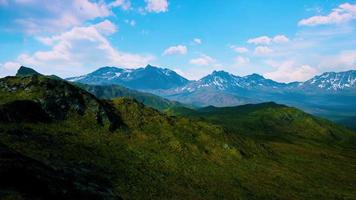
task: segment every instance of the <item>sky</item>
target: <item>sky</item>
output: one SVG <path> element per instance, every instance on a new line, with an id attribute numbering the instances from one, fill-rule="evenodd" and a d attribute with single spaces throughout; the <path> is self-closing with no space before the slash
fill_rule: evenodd
<path id="1" fill-rule="evenodd" d="M 113 66 L 125 68 L 133 68 L 144 67 L 148 64 L 173 70 L 190 80 L 196 80 L 216 70 L 223 70 L 239 76 L 255 73 L 280 82 L 304 81 L 324 72 L 337 71 L 356 70 L 356 0 L 341 1 L 337 0 L 226 0 L 222 1 L 214 0 L 70 0 L 0 0 L 0 77 L 14 75 L 21 65 L 33 68 L 43 74 L 55 74 L 64 78 L 86 74 L 104 66 Z"/>

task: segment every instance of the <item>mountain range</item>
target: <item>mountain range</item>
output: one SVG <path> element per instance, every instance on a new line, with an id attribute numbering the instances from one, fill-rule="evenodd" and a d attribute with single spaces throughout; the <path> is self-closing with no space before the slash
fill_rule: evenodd
<path id="1" fill-rule="evenodd" d="M 237 76 L 224 71 L 215 71 L 197 81 L 190 81 L 171 70 L 148 65 L 147 67 L 135 69 L 125 69 L 113 67 L 107 67 L 101 68 L 89 74 L 77 77 L 69 78 L 66 80 L 95 85 L 99 85 L 118 84 L 129 88 L 151 93 L 172 100 L 198 107 L 213 105 L 214 106 L 233 106 L 251 103 L 265 102 L 272 101 L 297 107 L 310 113 L 325 117 L 334 120 L 340 120 L 354 116 L 356 116 L 356 84 L 356 70 L 352 70 L 343 72 L 327 72 L 312 78 L 304 82 L 282 83 L 265 78 L 258 74 L 253 74 L 245 76 Z"/>
<path id="2" fill-rule="evenodd" d="M 173 89 L 178 92 L 182 92 L 186 91 L 191 92 L 201 89 L 208 88 L 212 88 L 223 91 L 248 90 L 258 89 L 275 90 L 279 89 L 292 90 L 300 90 L 315 91 L 317 87 L 319 92 L 342 92 L 347 91 L 356 92 L 356 70 L 352 70 L 343 72 L 327 72 L 313 78 L 304 82 L 280 83 L 264 77 L 258 74 L 253 74 L 241 77 L 229 73 L 224 71 L 214 71 L 210 74 L 196 81 L 191 81 L 181 76 L 172 70 L 165 68 L 161 68 L 148 65 L 146 67 L 135 69 L 126 69 L 114 67 L 104 67 L 86 75 L 68 78 L 66 80 L 74 82 L 78 82 L 97 85 L 114 84 L 122 85 L 130 88 L 144 90 L 161 90 Z"/>
<path id="3" fill-rule="evenodd" d="M 27 199 L 34 200 L 87 199 L 91 200 L 132 199 L 321 199 L 356 199 L 356 167 L 356 133 L 327 120 L 314 116 L 292 107 L 271 102 L 229 107 L 218 107 L 210 106 L 201 108 L 171 107 L 164 113 L 146 106 L 134 99 L 123 97 L 106 99 L 96 97 L 114 94 L 123 88 L 110 85 L 89 86 L 66 81 L 55 76 L 44 76 L 27 68 L 22 67 L 16 75 L 0 79 L 0 199 Z"/>

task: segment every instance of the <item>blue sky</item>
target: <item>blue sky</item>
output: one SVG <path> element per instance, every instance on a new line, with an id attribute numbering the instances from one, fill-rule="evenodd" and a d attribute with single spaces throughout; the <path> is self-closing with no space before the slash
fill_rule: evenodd
<path id="1" fill-rule="evenodd" d="M 0 0 L 0 76 L 13 75 L 20 65 L 29 66 L 45 74 L 56 74 L 62 77 L 74 76 L 84 74 L 103 66 L 115 66 L 129 68 L 143 67 L 148 64 L 169 68 L 190 79 L 197 79 L 210 73 L 214 70 L 224 70 L 237 75 L 244 75 L 258 73 L 275 80 L 283 82 L 302 81 L 326 71 L 341 71 L 356 69 L 356 1 L 320 0 L 304 0 L 292 1 L 272 0 L 268 1 L 254 0 L 226 0 L 222 1 L 210 0 L 102 0 L 95 1 L 84 0 Z"/>

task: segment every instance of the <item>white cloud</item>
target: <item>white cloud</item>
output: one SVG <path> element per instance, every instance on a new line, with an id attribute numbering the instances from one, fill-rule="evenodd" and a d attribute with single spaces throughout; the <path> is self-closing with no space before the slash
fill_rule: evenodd
<path id="1" fill-rule="evenodd" d="M 328 71 L 338 71 L 351 70 L 355 70 L 356 68 L 356 50 L 351 50 L 353 51 L 343 51 L 338 54 L 334 55 L 331 55 L 323 56 L 319 58 L 321 61 L 319 65 L 319 68 L 323 69 L 323 71 L 327 70 Z"/>
<path id="2" fill-rule="evenodd" d="M 247 43 L 249 43 L 257 45 L 262 45 L 260 44 L 265 45 L 270 44 L 271 40 L 272 39 L 267 36 L 260 36 L 262 37 L 253 38 L 248 40 Z"/>
<path id="3" fill-rule="evenodd" d="M 247 53 L 249 50 L 245 47 L 240 47 L 233 45 L 232 45 L 229 47 L 235 51 L 235 52 L 240 53 Z"/>
<path id="4" fill-rule="evenodd" d="M 147 64 L 155 58 L 150 55 L 140 55 L 122 52 L 113 47 L 104 35 L 108 35 L 113 34 L 116 30 L 111 22 L 107 20 L 100 23 L 84 27 L 75 27 L 65 33 L 42 39 L 48 43 L 51 49 L 46 51 L 38 51 L 31 54 L 22 54 L 13 62 L 21 63 L 22 65 L 35 67 L 45 74 L 55 73 L 61 76 L 66 76 L 76 74 L 81 74 L 98 67 L 103 66 L 111 65 L 130 68 L 134 67 L 143 66 Z"/>
<path id="5" fill-rule="evenodd" d="M 271 72 L 264 73 L 264 76 L 270 79 L 282 82 L 283 82 L 304 81 L 309 79 L 318 74 L 318 71 L 314 68 L 308 65 L 297 65 L 294 61 L 290 60 L 289 60 L 281 62 L 269 61 L 265 62 L 271 66 L 276 68 L 276 70 Z"/>
<path id="6" fill-rule="evenodd" d="M 168 0 L 145 0 L 146 4 L 147 4 L 146 6 L 146 10 L 149 12 L 153 12 L 157 13 L 164 12 L 168 11 Z"/>
<path id="7" fill-rule="evenodd" d="M 198 45 L 202 44 L 202 40 L 199 38 L 195 38 L 193 41 L 194 43 Z"/>
<path id="8" fill-rule="evenodd" d="M 289 38 L 284 35 L 279 35 L 275 36 L 272 40 L 273 42 L 278 43 L 284 43 L 289 42 Z"/>
<path id="9" fill-rule="evenodd" d="M 356 19 L 356 4 L 344 3 L 333 9 L 332 12 L 327 15 L 319 15 L 304 19 L 300 20 L 297 25 L 304 26 L 314 26 L 319 25 L 334 24 L 338 24 L 343 23 Z"/>
<path id="10" fill-rule="evenodd" d="M 129 0 L 116 0 L 108 5 L 111 7 L 120 7 L 125 10 L 127 10 L 131 8 L 131 1 Z"/>
<path id="11" fill-rule="evenodd" d="M 38 36 L 40 37 L 36 37 L 37 40 L 43 44 L 48 45 L 52 45 L 53 43 L 52 44 L 52 39 L 48 37 L 44 37 Z"/>
<path id="12" fill-rule="evenodd" d="M 235 58 L 235 64 L 236 66 L 240 66 L 248 64 L 250 62 L 249 58 L 244 57 L 240 56 L 239 56 Z"/>
<path id="13" fill-rule="evenodd" d="M 189 61 L 191 65 L 192 64 L 200 66 L 207 66 L 215 63 L 216 62 L 215 59 L 212 58 L 212 57 L 205 55 L 201 55 L 200 57 L 193 59 L 192 59 Z"/>
<path id="14" fill-rule="evenodd" d="M 255 56 L 256 55 L 261 55 L 259 56 L 263 55 L 267 55 L 272 53 L 273 51 L 274 50 L 266 46 L 257 46 L 254 51 Z"/>
<path id="15" fill-rule="evenodd" d="M 82 25 L 85 21 L 107 17 L 112 14 L 110 7 L 103 1 L 94 2 L 87 0 L 53 0 L 49 1 L 41 0 L 33 1 L 24 5 L 23 2 L 14 1 L 9 8 L 10 9 L 22 10 L 14 14 L 15 24 L 24 30 L 23 31 L 30 34 L 34 34 L 43 32 L 58 33 L 58 31 L 63 31 L 76 26 Z M 15 30 L 20 30 L 17 26 Z M 41 13 L 41 15 L 37 15 L 36 13 Z"/>
<path id="16" fill-rule="evenodd" d="M 247 43 L 253 44 L 256 45 L 268 45 L 272 43 L 284 43 L 289 42 L 289 38 L 287 36 L 283 35 L 277 35 L 273 37 L 263 36 L 261 36 L 256 38 L 252 38 L 247 41 Z"/>
<path id="17" fill-rule="evenodd" d="M 164 50 L 163 55 L 183 55 L 187 53 L 187 47 L 183 45 L 179 45 L 175 46 L 172 46 Z"/>
<path id="18" fill-rule="evenodd" d="M 97 29 L 96 30 L 105 35 L 110 35 L 116 32 L 117 32 L 118 29 L 117 26 L 110 21 L 106 19 L 106 20 L 103 21 L 92 26 Z"/>

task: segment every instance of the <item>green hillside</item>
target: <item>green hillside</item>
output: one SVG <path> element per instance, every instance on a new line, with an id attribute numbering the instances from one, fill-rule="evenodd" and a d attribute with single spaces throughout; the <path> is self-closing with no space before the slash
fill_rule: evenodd
<path id="1" fill-rule="evenodd" d="M 35 75 L 34 76 L 8 77 L 0 80 L 0 199 L 204 199 L 356 199 L 356 164 L 355 133 L 326 121 L 315 118 L 296 109 L 274 104 L 251 105 L 242 109 L 219 111 L 215 107 L 197 111 L 186 109 L 182 113 L 190 112 L 188 118 L 169 116 L 134 100 L 125 98 L 119 98 L 112 100 L 100 100 L 93 95 L 65 81 Z"/>
<path id="2" fill-rule="evenodd" d="M 336 125 L 331 122 L 318 117 L 315 117 L 298 109 L 270 102 L 266 103 L 254 104 L 249 104 L 241 106 L 231 107 L 215 107 L 211 106 L 202 108 L 197 110 L 184 108 L 172 108 L 167 112 L 173 115 L 184 116 L 197 119 L 202 119 L 218 125 L 222 125 L 230 131 L 249 136 L 255 135 L 260 136 L 282 138 L 323 140 L 324 141 L 329 140 L 331 144 L 354 135 L 351 131 Z"/>
<path id="3" fill-rule="evenodd" d="M 171 101 L 161 97 L 152 94 L 129 89 L 118 85 L 88 85 L 86 84 L 74 83 L 83 89 L 93 94 L 98 98 L 103 99 L 111 99 L 119 97 L 124 97 L 134 99 L 141 103 L 145 104 L 147 106 L 160 110 L 166 110 L 173 107 L 182 107 L 187 106 L 175 101 Z"/>

